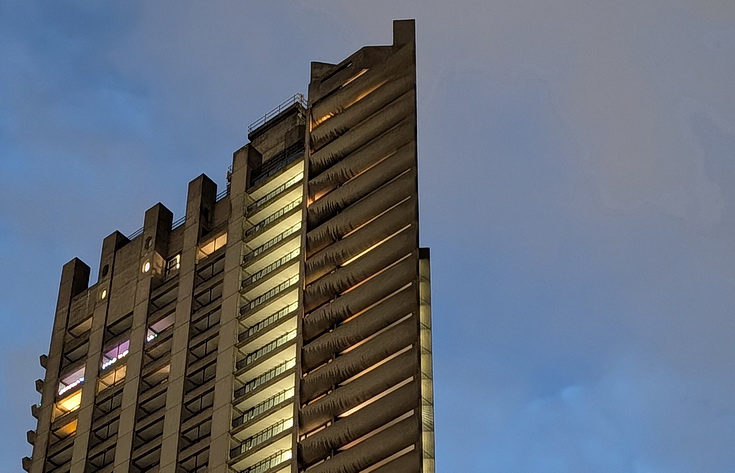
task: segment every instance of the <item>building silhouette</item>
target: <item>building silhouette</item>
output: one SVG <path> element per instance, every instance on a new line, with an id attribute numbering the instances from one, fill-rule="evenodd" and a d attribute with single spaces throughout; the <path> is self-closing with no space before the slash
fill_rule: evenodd
<path id="1" fill-rule="evenodd" d="M 234 153 L 227 188 L 218 192 L 216 184 L 203 174 L 189 183 L 185 216 L 178 220 L 160 203 L 146 211 L 142 229 L 127 237 L 116 231 L 103 240 L 97 283 L 89 285 L 90 267 L 76 258 L 63 267 L 49 353 L 40 357 L 46 379 L 36 381 L 42 402 L 32 407 L 38 429 L 27 432 L 34 454 L 23 459 L 23 469 L 32 473 L 142 472 L 345 473 L 434 472 L 429 251 L 419 247 L 416 128 L 415 39 L 413 20 L 394 21 L 393 45 L 364 47 L 338 64 L 312 63 L 308 97 L 294 96 L 248 128 L 249 143 Z"/>

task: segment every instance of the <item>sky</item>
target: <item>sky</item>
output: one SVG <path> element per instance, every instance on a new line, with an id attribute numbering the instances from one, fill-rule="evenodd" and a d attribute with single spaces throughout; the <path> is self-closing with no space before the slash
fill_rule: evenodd
<path id="1" fill-rule="evenodd" d="M 529 0 L 219 1 L 44 2 L 0 0 L 0 260 L 4 269 L 0 274 L 0 409 L 6 428 L 0 430 L 0 472 L 20 471 L 20 458 L 32 453 L 24 432 L 35 427 L 29 406 L 39 400 L 33 381 L 44 376 L 37 357 L 47 352 L 62 264 L 78 256 L 97 272 L 102 239 L 117 229 L 128 235 L 141 226 L 145 210 L 161 201 L 179 217 L 184 211 L 187 183 L 203 172 L 223 187 L 232 152 L 247 142 L 247 126 L 293 93 L 306 92 L 311 61 L 338 62 L 364 45 L 390 44 L 393 18 L 416 18 L 417 40 L 421 243 L 432 250 L 437 472 L 549 473 L 735 473 L 735 13 L 732 0 Z"/>

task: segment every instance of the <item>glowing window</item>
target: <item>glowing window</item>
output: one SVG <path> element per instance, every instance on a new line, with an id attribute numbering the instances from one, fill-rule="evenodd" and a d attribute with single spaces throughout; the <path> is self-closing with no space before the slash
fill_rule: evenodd
<path id="1" fill-rule="evenodd" d="M 57 402 L 56 405 L 57 409 L 61 411 L 61 413 L 65 413 L 73 411 L 79 408 L 81 403 L 81 398 L 82 394 L 81 390 Z"/>
<path id="2" fill-rule="evenodd" d="M 64 425 L 57 429 L 53 433 L 59 438 L 65 438 L 75 433 L 77 429 L 77 419 L 75 419 L 70 422 Z"/>
<path id="3" fill-rule="evenodd" d="M 59 384 L 58 390 L 58 394 L 61 395 L 71 390 L 77 386 L 84 382 L 85 367 L 81 365 L 81 367 L 74 371 L 68 374 L 61 377 Z"/>
<path id="4" fill-rule="evenodd" d="M 213 253 L 219 249 L 226 244 L 227 240 L 227 233 L 222 233 L 201 246 L 200 246 L 199 250 L 198 257 L 201 258 L 205 257 Z"/>
<path id="5" fill-rule="evenodd" d="M 180 268 L 181 254 L 177 254 L 172 258 L 168 260 L 167 260 L 165 268 L 165 274 L 167 275 L 174 271 L 179 270 Z"/>
<path id="6" fill-rule="evenodd" d="M 146 341 L 149 342 L 153 340 L 162 332 L 173 325 L 175 318 L 175 314 L 173 313 L 155 323 L 149 326 L 146 337 Z"/>
<path id="7" fill-rule="evenodd" d="M 126 367 L 127 366 L 123 365 L 115 369 L 107 372 L 107 373 L 100 377 L 98 384 L 97 393 L 105 389 L 121 382 L 124 380 L 126 373 Z"/>
<path id="8" fill-rule="evenodd" d="M 129 340 L 126 340 L 110 349 L 104 353 L 102 358 L 101 369 L 104 370 L 114 364 L 121 359 L 128 355 L 129 351 Z"/>
<path id="9" fill-rule="evenodd" d="M 151 268 L 151 264 L 150 261 L 147 261 L 143 264 L 142 271 L 145 273 L 149 272 Z"/>
<path id="10" fill-rule="evenodd" d="M 107 297 L 107 289 L 102 289 L 100 292 L 100 299 L 103 300 Z"/>

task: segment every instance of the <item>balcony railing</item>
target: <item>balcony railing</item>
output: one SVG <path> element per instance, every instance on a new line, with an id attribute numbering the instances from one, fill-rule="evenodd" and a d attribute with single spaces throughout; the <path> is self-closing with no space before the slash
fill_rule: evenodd
<path id="1" fill-rule="evenodd" d="M 233 419 L 232 426 L 234 428 L 247 423 L 276 406 L 293 397 L 294 393 L 294 389 L 293 387 L 286 390 L 282 391 L 251 408 L 246 411 L 240 416 Z"/>
<path id="2" fill-rule="evenodd" d="M 304 154 L 304 147 L 303 143 L 298 143 L 291 146 L 267 161 L 258 168 L 254 169 L 251 174 L 251 179 L 250 186 L 254 187 L 264 182 L 284 169 L 292 163 L 302 159 Z"/>
<path id="3" fill-rule="evenodd" d="M 277 366 L 245 384 L 234 392 L 234 398 L 238 398 L 248 393 L 253 391 L 264 384 L 291 369 L 295 366 L 295 359 L 291 359 Z"/>
<path id="4" fill-rule="evenodd" d="M 297 258 L 300 253 L 300 249 L 295 249 L 286 255 L 250 276 L 242 281 L 242 289 L 246 288 L 271 273 Z"/>
<path id="5" fill-rule="evenodd" d="M 302 201 L 302 197 L 300 196 L 288 204 L 274 213 L 270 215 L 263 220 L 247 230 L 244 236 L 248 237 L 260 231 L 268 226 L 290 211 L 294 209 L 300 205 Z"/>
<path id="6" fill-rule="evenodd" d="M 239 341 L 242 341 L 269 327 L 295 311 L 298 307 L 298 303 L 294 302 L 273 314 L 267 318 L 248 328 L 239 335 Z"/>
<path id="7" fill-rule="evenodd" d="M 300 172 L 299 174 L 290 179 L 285 183 L 273 190 L 261 198 L 249 205 L 246 210 L 246 215 L 250 215 L 265 206 L 282 192 L 300 182 L 303 178 L 303 172 Z"/>
<path id="8" fill-rule="evenodd" d="M 287 238 L 301 229 L 301 222 L 298 222 L 280 234 L 269 240 L 264 243 L 243 257 L 243 263 L 247 263 L 266 251 L 272 247 L 276 245 L 286 238 Z"/>
<path id="9" fill-rule="evenodd" d="M 289 429 L 293 426 L 293 420 L 289 418 L 280 421 L 261 431 L 245 440 L 242 444 L 230 450 L 230 458 L 234 458 L 245 452 L 253 449 L 266 442 L 281 433 Z"/>
<path id="10" fill-rule="evenodd" d="M 251 364 L 265 356 L 271 352 L 288 343 L 296 337 L 296 332 L 295 330 L 281 336 L 258 349 L 248 354 L 244 357 L 236 362 L 236 368 L 237 370 L 241 369 Z"/>
<path id="11" fill-rule="evenodd" d="M 282 450 L 277 453 L 265 459 L 242 471 L 241 473 L 263 473 L 278 465 L 287 461 L 292 458 L 292 454 L 290 450 Z"/>
<path id="12" fill-rule="evenodd" d="M 295 275 L 253 300 L 248 303 L 241 308 L 241 315 L 243 315 L 266 303 L 280 294 L 287 291 L 296 285 L 299 280 L 299 276 Z"/>

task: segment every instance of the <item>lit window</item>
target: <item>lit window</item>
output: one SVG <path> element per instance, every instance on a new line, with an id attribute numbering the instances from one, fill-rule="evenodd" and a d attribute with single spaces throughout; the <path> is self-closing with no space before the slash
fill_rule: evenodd
<path id="1" fill-rule="evenodd" d="M 213 253 L 219 249 L 226 244 L 227 240 L 227 234 L 223 233 L 203 244 L 199 249 L 198 258 L 202 258 L 207 256 Z"/>
<path id="2" fill-rule="evenodd" d="M 148 328 L 146 339 L 147 342 L 150 342 L 156 338 L 158 334 L 170 327 L 174 324 L 175 316 L 174 312 L 168 316 L 153 324 Z"/>
<path id="3" fill-rule="evenodd" d="M 73 419 L 72 421 L 60 427 L 53 432 L 57 437 L 61 438 L 65 438 L 75 433 L 77 429 L 77 419 Z"/>
<path id="4" fill-rule="evenodd" d="M 61 411 L 62 414 L 73 411 L 79 408 L 81 403 L 81 397 L 82 393 L 81 390 L 57 402 L 56 405 L 57 409 Z"/>
<path id="5" fill-rule="evenodd" d="M 168 260 L 167 260 L 165 268 L 165 274 L 167 275 L 174 271 L 179 270 L 180 268 L 181 254 L 179 253 L 172 258 Z"/>
<path id="6" fill-rule="evenodd" d="M 125 340 L 104 353 L 102 358 L 101 369 L 104 370 L 114 364 L 121 359 L 128 355 L 129 351 L 129 340 Z"/>
<path id="7" fill-rule="evenodd" d="M 102 289 L 100 292 L 100 299 L 103 300 L 107 297 L 107 289 Z"/>
<path id="8" fill-rule="evenodd" d="M 121 382 L 124 380 L 126 373 L 126 367 L 127 366 L 123 365 L 110 371 L 99 379 L 97 391 L 98 393 L 105 389 Z"/>
<path id="9" fill-rule="evenodd" d="M 84 382 L 85 367 L 81 366 L 80 368 L 62 377 L 61 378 L 59 383 L 58 394 L 61 395 L 71 390 L 77 386 Z"/>
<path id="10" fill-rule="evenodd" d="M 147 261 L 143 264 L 142 271 L 145 273 L 149 272 L 151 268 L 151 264 L 150 261 Z"/>

